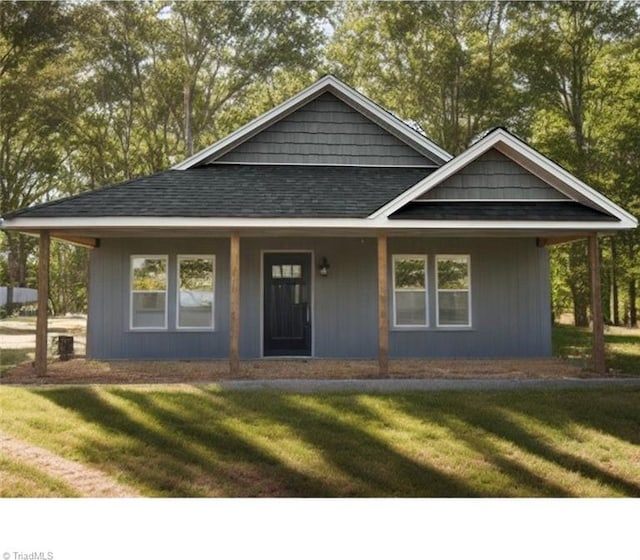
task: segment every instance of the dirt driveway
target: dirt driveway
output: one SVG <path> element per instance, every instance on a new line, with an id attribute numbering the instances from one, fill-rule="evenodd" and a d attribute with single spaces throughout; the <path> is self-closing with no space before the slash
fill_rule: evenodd
<path id="1" fill-rule="evenodd" d="M 0 321 L 0 350 L 16 349 L 33 350 L 35 346 L 35 333 L 36 326 L 35 317 L 21 317 L 17 318 L 5 319 Z M 54 338 L 60 335 L 74 335 L 74 345 L 77 353 L 84 354 L 86 346 L 86 316 L 72 316 L 70 317 L 50 317 L 48 323 L 48 332 L 49 346 L 50 348 Z"/>

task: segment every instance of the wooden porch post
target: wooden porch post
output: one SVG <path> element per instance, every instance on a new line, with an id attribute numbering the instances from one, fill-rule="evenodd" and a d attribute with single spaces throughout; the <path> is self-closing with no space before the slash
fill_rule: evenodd
<path id="1" fill-rule="evenodd" d="M 240 325 L 240 238 L 238 233 L 234 232 L 231 236 L 230 243 L 230 288 L 231 292 L 230 299 L 230 349 L 229 353 L 230 367 L 230 373 L 236 376 L 239 372 L 239 347 Z"/>
<path id="2" fill-rule="evenodd" d="M 387 267 L 387 235 L 381 232 L 378 236 L 377 250 L 378 260 L 378 354 L 379 374 L 384 375 L 388 374 L 389 352 L 388 308 Z"/>
<path id="3" fill-rule="evenodd" d="M 588 248 L 591 286 L 592 320 L 592 345 L 593 367 L 595 372 L 599 374 L 606 374 L 604 335 L 604 326 L 602 308 L 600 263 L 599 244 L 597 234 L 593 234 L 589 236 L 589 243 Z"/>
<path id="4" fill-rule="evenodd" d="M 47 368 L 47 343 L 48 321 L 47 313 L 49 289 L 49 271 L 50 235 L 48 231 L 41 231 L 39 239 L 38 283 L 36 328 L 35 371 L 38 376 L 42 376 L 46 374 Z"/>

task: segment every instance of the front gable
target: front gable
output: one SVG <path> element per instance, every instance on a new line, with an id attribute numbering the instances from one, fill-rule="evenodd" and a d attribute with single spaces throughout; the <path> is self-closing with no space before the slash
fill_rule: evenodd
<path id="1" fill-rule="evenodd" d="M 448 222 L 460 227 L 482 224 L 486 227 L 499 222 L 508 227 L 535 222 L 544 227 L 562 223 L 564 229 L 573 225 L 580 228 L 599 227 L 606 231 L 636 227 L 638 220 L 600 193 L 596 191 L 504 129 L 500 128 L 494 130 L 410 189 L 372 214 L 370 220 L 402 220 L 416 224 L 422 223 Z"/>
<path id="2" fill-rule="evenodd" d="M 452 156 L 436 144 L 395 116 L 331 75 L 327 75 L 281 104 L 241 127 L 231 134 L 174 166 L 174 170 L 187 170 L 204 164 L 223 163 L 257 163 L 334 165 L 401 166 L 437 167 L 450 160 Z"/>
<path id="3" fill-rule="evenodd" d="M 251 163 L 328 165 L 433 167 L 438 165 L 434 158 L 428 158 L 328 91 L 308 103 L 223 155 L 210 157 L 203 163 Z"/>
<path id="4" fill-rule="evenodd" d="M 491 148 L 469 164 L 416 199 L 419 200 L 538 200 L 570 200 L 567 196 L 512 160 L 495 148 Z"/>

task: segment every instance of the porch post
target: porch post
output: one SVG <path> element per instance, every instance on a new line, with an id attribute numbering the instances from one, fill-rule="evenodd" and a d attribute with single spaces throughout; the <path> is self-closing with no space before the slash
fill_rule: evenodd
<path id="1" fill-rule="evenodd" d="M 49 289 L 49 271 L 50 235 L 48 231 L 41 231 L 39 238 L 39 254 L 37 282 L 38 293 L 37 302 L 35 364 L 35 371 L 38 376 L 42 376 L 46 374 L 47 368 L 47 343 L 48 321 L 47 313 Z"/>
<path id="2" fill-rule="evenodd" d="M 378 258 L 378 354 L 379 374 L 384 375 L 388 374 L 389 348 L 388 315 L 387 276 L 387 237 L 385 233 L 378 234 L 377 252 Z"/>
<path id="3" fill-rule="evenodd" d="M 230 297 L 230 349 L 229 353 L 230 367 L 230 373 L 236 376 L 239 372 L 239 346 L 240 324 L 240 240 L 239 233 L 235 232 L 231 234 L 230 245 L 230 288 L 231 292 Z"/>
<path id="4" fill-rule="evenodd" d="M 604 335 L 604 326 L 602 308 L 600 262 L 599 245 L 597 233 L 589 235 L 589 243 L 588 248 L 591 286 L 592 320 L 592 345 L 593 367 L 595 372 L 599 374 L 606 374 Z"/>

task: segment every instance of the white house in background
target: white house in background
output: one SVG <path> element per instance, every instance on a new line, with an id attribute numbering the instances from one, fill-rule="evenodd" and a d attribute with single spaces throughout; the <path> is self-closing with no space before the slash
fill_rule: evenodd
<path id="1" fill-rule="evenodd" d="M 21 288 L 13 288 L 13 302 L 17 304 L 37 303 L 37 296 L 38 292 L 36 289 L 26 288 Z M 8 294 L 8 287 L 0 287 L 0 307 L 6 305 Z"/>

